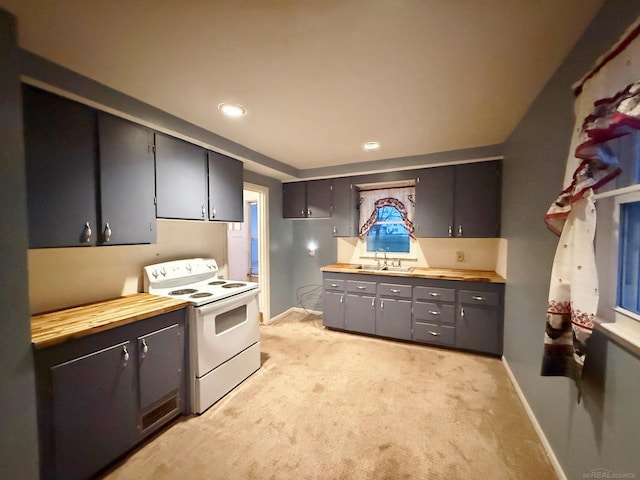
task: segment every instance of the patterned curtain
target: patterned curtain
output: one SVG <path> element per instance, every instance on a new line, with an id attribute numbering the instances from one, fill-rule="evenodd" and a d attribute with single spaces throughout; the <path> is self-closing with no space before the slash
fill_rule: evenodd
<path id="1" fill-rule="evenodd" d="M 576 120 L 565 175 L 565 188 L 551 205 L 545 217 L 548 228 L 560 237 L 552 269 L 546 318 L 542 375 L 551 376 L 565 376 L 580 380 L 599 300 L 597 275 L 593 242 L 596 224 L 596 211 L 593 197 L 594 191 L 618 175 L 621 171 L 616 158 L 605 142 L 628 134 L 634 129 L 640 129 L 640 67 L 636 61 L 640 56 L 640 23 L 636 22 L 613 48 L 596 62 L 596 67 L 574 86 L 577 97 L 575 105 Z"/>
<path id="2" fill-rule="evenodd" d="M 414 195 L 415 187 L 403 187 L 401 188 L 395 188 L 371 190 L 364 190 L 360 191 L 360 195 L 359 206 L 360 210 L 359 223 L 360 227 L 359 232 L 359 238 L 364 239 L 377 220 L 378 209 L 388 206 L 394 207 L 401 213 L 403 224 L 407 229 L 411 238 L 415 238 L 414 216 L 415 204 Z"/>

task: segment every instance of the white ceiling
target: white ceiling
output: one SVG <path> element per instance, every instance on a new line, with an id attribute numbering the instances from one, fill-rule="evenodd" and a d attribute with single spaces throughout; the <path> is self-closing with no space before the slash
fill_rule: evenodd
<path id="1" fill-rule="evenodd" d="M 322 167 L 498 144 L 505 140 L 596 13 L 604 0 L 182 0 L 0 0 L 0 5 L 18 16 L 19 44 L 27 50 L 270 157 L 300 169 Z M 240 102 L 249 112 L 242 119 L 227 119 L 216 110 L 220 102 Z M 372 140 L 380 141 L 383 147 L 377 152 L 362 152 L 361 143 Z"/>

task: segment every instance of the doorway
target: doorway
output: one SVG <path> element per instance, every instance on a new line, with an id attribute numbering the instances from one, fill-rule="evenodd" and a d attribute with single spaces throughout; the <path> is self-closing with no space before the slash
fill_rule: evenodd
<path id="1" fill-rule="evenodd" d="M 227 263 L 229 279 L 257 282 L 260 288 L 259 298 L 259 305 L 261 321 L 268 321 L 270 317 L 269 290 L 269 261 L 268 214 L 268 187 L 253 184 L 245 183 L 243 192 L 244 212 L 244 221 L 240 223 L 229 223 L 227 233 Z"/>

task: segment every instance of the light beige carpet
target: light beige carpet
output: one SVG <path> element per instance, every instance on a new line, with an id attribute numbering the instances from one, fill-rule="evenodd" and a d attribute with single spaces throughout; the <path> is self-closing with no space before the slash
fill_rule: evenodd
<path id="1" fill-rule="evenodd" d="M 183 417 L 114 467 L 104 478 L 113 479 L 487 479 L 495 480 L 556 479 L 555 474 L 500 361 L 493 358 L 324 330 L 319 317 L 292 314 L 281 322 L 261 327 L 263 367 L 230 394 L 200 416 Z"/>

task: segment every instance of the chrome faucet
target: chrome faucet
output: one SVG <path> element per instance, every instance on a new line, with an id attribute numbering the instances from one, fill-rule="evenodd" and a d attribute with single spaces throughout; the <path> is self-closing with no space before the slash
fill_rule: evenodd
<path id="1" fill-rule="evenodd" d="M 377 268 L 380 269 L 381 267 L 380 261 L 378 259 L 378 253 L 381 252 L 383 253 L 384 257 L 384 266 L 387 266 L 387 260 L 386 251 L 382 248 L 377 251 L 376 251 L 374 255 L 374 259 L 375 259 L 377 264 Z"/>

